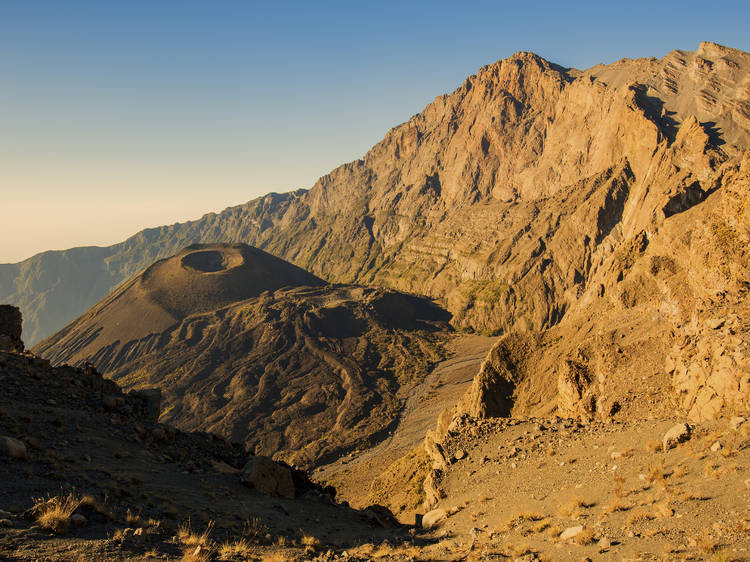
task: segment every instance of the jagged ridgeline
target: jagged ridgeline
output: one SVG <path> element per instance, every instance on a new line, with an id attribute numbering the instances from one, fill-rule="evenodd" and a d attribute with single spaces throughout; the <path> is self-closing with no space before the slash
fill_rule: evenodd
<path id="1" fill-rule="evenodd" d="M 25 339 L 32 344 L 61 328 L 119 284 L 155 261 L 198 241 L 244 242 L 259 247 L 331 282 L 376 283 L 441 299 L 453 314 L 453 325 L 497 333 L 512 328 L 546 328 L 558 322 L 604 261 L 640 233 L 657 231 L 663 221 L 702 200 L 715 186 L 717 169 L 749 147 L 750 109 L 748 78 L 750 54 L 704 42 L 696 52 L 673 51 L 662 59 L 628 59 L 582 71 L 562 68 L 530 53 L 521 53 L 483 68 L 452 93 L 438 97 L 419 114 L 392 130 L 362 158 L 340 167 L 320 179 L 310 190 L 269 195 L 196 221 L 147 230 L 109 248 L 82 248 L 40 254 L 21 263 L 0 266 L 0 300 L 20 304 L 26 319 Z"/>
<path id="2" fill-rule="evenodd" d="M 402 399 L 402 389 L 424 377 L 434 362 L 443 357 L 442 343 L 449 333 L 449 314 L 428 300 L 388 290 L 347 285 L 330 285 L 297 267 L 257 249 L 242 244 L 228 245 L 192 245 L 170 258 L 159 261 L 123 285 L 66 328 L 37 345 L 35 349 L 56 364 L 93 362 L 101 371 L 128 388 L 159 386 L 165 392 L 162 420 L 182 428 L 210 431 L 247 445 L 258 454 L 271 454 L 306 468 L 379 439 L 395 421 Z"/>

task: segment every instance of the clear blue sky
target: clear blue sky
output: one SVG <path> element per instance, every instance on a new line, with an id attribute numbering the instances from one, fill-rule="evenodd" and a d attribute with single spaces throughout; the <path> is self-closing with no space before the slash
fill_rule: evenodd
<path id="1" fill-rule="evenodd" d="M 481 66 L 521 50 L 531 50 L 559 64 L 581 68 L 626 57 L 662 56 L 673 49 L 694 50 L 703 39 L 750 51 L 750 2 L 695 3 L 687 2 L 514 2 L 261 2 L 209 0 L 91 0 L 0 0 L 0 189 L 4 219 L 0 226 L 0 262 L 16 261 L 41 250 L 117 242 L 140 228 L 189 219 L 266 193 L 311 186 L 317 178 L 339 164 L 360 157 L 393 126 L 408 119 L 438 95 L 450 91 Z"/>

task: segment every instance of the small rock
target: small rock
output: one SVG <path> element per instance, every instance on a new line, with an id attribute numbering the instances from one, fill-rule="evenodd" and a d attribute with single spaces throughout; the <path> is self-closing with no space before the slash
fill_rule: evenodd
<path id="1" fill-rule="evenodd" d="M 133 531 L 132 536 L 132 541 L 136 546 L 141 546 L 145 544 L 146 536 L 144 532 L 143 528 L 138 528 Z"/>
<path id="2" fill-rule="evenodd" d="M 730 427 L 733 431 L 737 431 L 742 424 L 747 420 L 743 417 L 737 416 L 731 418 L 730 423 Z"/>
<path id="3" fill-rule="evenodd" d="M 611 540 L 605 537 L 602 537 L 598 542 L 598 546 L 600 550 L 607 550 L 612 547 L 610 546 L 612 545 Z"/>
<path id="4" fill-rule="evenodd" d="M 719 329 L 724 326 L 725 322 L 725 319 L 719 318 L 712 318 L 714 319 L 709 319 L 706 323 L 707 327 L 710 329 L 715 329 L 713 330 Z"/>
<path id="5" fill-rule="evenodd" d="M 615 452 L 611 453 L 611 459 L 617 459 L 621 457 L 622 457 L 622 453 L 618 452 Z"/>
<path id="6" fill-rule="evenodd" d="M 443 509 L 436 509 L 426 513 L 422 518 L 422 527 L 426 529 L 432 528 L 442 521 L 447 517 L 447 512 Z"/>
<path id="7" fill-rule="evenodd" d="M 10 437 L 0 436 L 0 458 L 4 457 L 6 458 L 24 460 L 27 458 L 27 450 L 25 444 L 21 441 Z"/>
<path id="8" fill-rule="evenodd" d="M 106 409 L 112 411 L 120 409 L 121 407 L 125 405 L 125 401 L 124 397 L 118 396 L 105 396 L 103 399 L 103 403 Z"/>
<path id="9" fill-rule="evenodd" d="M 41 449 L 41 443 L 39 439 L 35 437 L 31 436 L 26 436 L 23 440 L 27 445 L 34 449 Z"/>
<path id="10" fill-rule="evenodd" d="M 13 526 L 12 522 L 8 519 L 0 519 L 0 526 L 3 527 L 11 527 Z"/>
<path id="11" fill-rule="evenodd" d="M 711 445 L 710 450 L 713 452 L 717 452 L 722 449 L 722 446 L 720 442 L 718 441 L 716 441 Z"/>
<path id="12" fill-rule="evenodd" d="M 455 460 L 459 460 L 463 459 L 466 455 L 465 451 L 461 449 L 460 449 L 455 452 L 454 457 Z"/>
<path id="13" fill-rule="evenodd" d="M 674 426 L 669 430 L 665 434 L 662 441 L 663 449 L 665 452 L 678 444 L 688 440 L 691 434 L 691 427 L 686 423 L 681 423 Z"/>
<path id="14" fill-rule="evenodd" d="M 87 525 L 88 521 L 86 517 L 81 514 L 76 514 L 70 515 L 70 521 L 73 526 L 78 527 L 82 527 Z"/>
<path id="15" fill-rule="evenodd" d="M 578 535 L 583 530 L 583 526 L 575 526 L 567 528 L 566 530 L 561 533 L 559 538 L 562 540 L 568 540 Z"/>

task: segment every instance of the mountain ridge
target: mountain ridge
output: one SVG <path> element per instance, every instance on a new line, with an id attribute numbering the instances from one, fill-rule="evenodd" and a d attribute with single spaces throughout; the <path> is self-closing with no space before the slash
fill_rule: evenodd
<path id="1" fill-rule="evenodd" d="M 671 191 L 677 209 L 700 199 L 711 188 L 706 183 L 712 169 L 748 146 L 749 54 L 704 42 L 696 52 L 674 51 L 661 59 L 627 59 L 583 71 L 563 68 L 525 51 L 483 67 L 452 93 L 439 96 L 420 113 L 393 129 L 362 158 L 342 165 L 320 178 L 310 190 L 268 195 L 191 222 L 146 230 L 109 249 L 88 249 L 36 256 L 14 266 L 0 266 L 0 298 L 22 305 L 31 344 L 76 316 L 113 287 L 156 260 L 195 242 L 245 242 L 265 250 L 330 281 L 378 284 L 440 298 L 453 313 L 456 327 L 499 333 L 524 324 L 539 330 L 558 322 L 588 274 L 587 260 L 642 230 L 658 226 L 638 202 L 651 183 Z M 550 253 L 546 248 L 550 229 L 541 223 L 530 229 L 528 224 L 545 211 L 545 200 L 583 181 L 597 182 L 612 170 L 627 167 L 633 175 L 626 182 L 623 218 L 609 241 L 585 232 L 594 244 Z M 682 164 L 661 164 L 682 125 L 692 118 L 697 122 L 695 148 L 686 147 Z M 80 270 L 82 262 L 90 262 L 82 276 L 50 274 L 52 267 Z M 703 152 L 711 144 L 709 162 Z M 525 239 L 530 230 L 538 239 Z M 534 297 L 541 287 L 545 297 Z M 43 263 L 56 259 L 55 267 Z"/>

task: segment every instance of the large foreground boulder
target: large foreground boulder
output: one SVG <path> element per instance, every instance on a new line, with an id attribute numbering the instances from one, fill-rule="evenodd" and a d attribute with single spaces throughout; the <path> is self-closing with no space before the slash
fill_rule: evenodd
<path id="1" fill-rule="evenodd" d="M 10 305 L 0 305 L 0 351 L 21 352 L 24 350 L 24 345 L 21 339 L 22 327 L 22 314 L 18 308 Z"/>
<path id="2" fill-rule="evenodd" d="M 243 482 L 250 485 L 262 493 L 267 494 L 276 494 L 280 496 L 292 499 L 295 497 L 295 490 L 292 472 L 290 468 L 274 461 L 270 457 L 264 456 L 253 456 L 242 469 L 241 478 Z"/>

